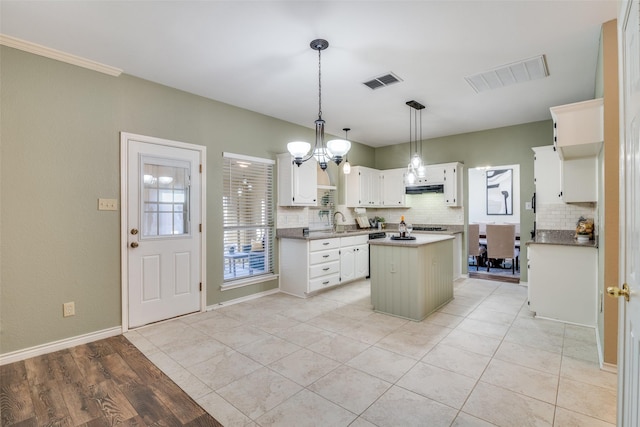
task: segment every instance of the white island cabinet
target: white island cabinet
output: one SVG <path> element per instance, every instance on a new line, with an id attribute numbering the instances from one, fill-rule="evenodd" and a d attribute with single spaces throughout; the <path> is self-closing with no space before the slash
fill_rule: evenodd
<path id="1" fill-rule="evenodd" d="M 369 258 L 368 235 L 358 235 L 345 237 L 330 237 L 319 239 L 280 238 L 280 290 L 285 293 L 304 298 L 317 291 L 363 278 L 368 275 L 368 262 Z"/>
<path id="2" fill-rule="evenodd" d="M 416 241 L 394 241 L 389 238 L 370 240 L 371 269 L 370 273 L 371 287 L 371 301 L 375 311 L 413 320 L 420 321 L 439 308 L 453 299 L 453 261 L 452 257 L 454 236 L 449 235 L 416 235 Z"/>

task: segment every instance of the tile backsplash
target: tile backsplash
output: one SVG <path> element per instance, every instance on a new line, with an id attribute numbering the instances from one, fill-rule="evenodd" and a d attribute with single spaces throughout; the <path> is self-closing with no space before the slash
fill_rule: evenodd
<path id="1" fill-rule="evenodd" d="M 453 208 L 445 205 L 444 200 L 444 194 L 440 193 L 426 193 L 415 195 L 406 195 L 406 203 L 407 207 L 403 208 L 381 209 L 367 209 L 368 217 L 379 216 L 384 217 L 387 222 L 394 223 L 398 223 L 403 214 L 407 222 L 418 224 L 439 224 L 464 225 L 464 207 L 458 207 Z"/>
<path id="2" fill-rule="evenodd" d="M 557 204 L 536 204 L 536 228 L 543 230 L 575 230 L 578 219 L 582 216 L 586 218 L 593 218 L 597 231 L 598 218 L 597 203 L 576 203 L 566 204 L 561 203 Z"/>
<path id="3" fill-rule="evenodd" d="M 416 195 L 406 195 L 406 208 L 367 208 L 367 216 L 371 218 L 378 216 L 384 217 L 388 223 L 398 223 L 403 214 L 407 222 L 418 224 L 439 224 L 464 225 L 464 207 L 447 207 L 444 203 L 444 193 L 427 193 Z M 314 219 L 318 214 L 317 209 L 277 206 L 277 228 L 293 228 L 302 227 L 323 228 L 314 223 Z M 355 213 L 353 208 L 348 208 L 343 205 L 338 205 L 334 208 L 345 215 L 345 224 L 355 224 Z"/>

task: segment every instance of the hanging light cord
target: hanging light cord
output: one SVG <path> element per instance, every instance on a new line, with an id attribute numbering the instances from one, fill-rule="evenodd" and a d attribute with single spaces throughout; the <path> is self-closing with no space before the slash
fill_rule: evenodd
<path id="1" fill-rule="evenodd" d="M 319 108 L 318 106 L 319 111 L 318 115 L 320 120 L 322 117 L 322 113 L 321 104 L 322 98 L 321 100 L 322 95 L 321 86 L 321 49 L 319 49 L 318 52 L 318 85 L 319 91 L 318 89 Z"/>

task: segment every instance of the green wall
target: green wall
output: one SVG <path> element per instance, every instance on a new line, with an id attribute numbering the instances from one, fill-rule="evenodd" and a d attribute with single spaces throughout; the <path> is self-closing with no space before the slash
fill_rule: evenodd
<path id="1" fill-rule="evenodd" d="M 547 120 L 519 125 L 425 140 L 422 145 L 423 160 L 428 164 L 434 164 L 458 161 L 464 163 L 466 169 L 482 166 L 494 166 L 516 164 L 520 164 L 521 239 L 526 242 L 530 237 L 529 232 L 533 227 L 535 216 L 532 210 L 525 210 L 525 202 L 530 201 L 535 189 L 533 179 L 533 147 L 552 144 L 552 120 Z M 405 167 L 409 159 L 409 150 L 408 143 L 378 148 L 375 154 L 375 169 L 387 169 Z M 520 257 L 521 265 L 521 281 L 528 281 L 526 246 L 522 244 Z M 465 172 L 464 193 L 465 224 L 468 224 L 468 176 Z M 467 266 L 463 262 L 463 271 Z M 466 240 L 462 243 L 466 248 Z"/>
<path id="2" fill-rule="evenodd" d="M 120 178 L 120 131 L 207 146 L 207 306 L 278 287 L 276 281 L 220 292 L 223 277 L 221 196 L 222 151 L 275 159 L 275 154 L 286 151 L 286 142 L 298 139 L 313 140 L 313 130 L 129 76 L 113 77 L 6 47 L 1 47 L 0 157 L 0 237 L 1 262 L 0 277 L 0 355 L 121 325 L 120 234 L 120 212 L 97 211 L 97 198 L 119 198 Z M 351 161 L 373 162 L 373 148 L 355 143 Z M 76 317 L 62 318 L 62 303 L 75 300 Z"/>
<path id="3" fill-rule="evenodd" d="M 223 269 L 220 201 L 222 192 L 220 175 L 223 151 L 268 158 L 286 150 L 286 142 L 296 139 L 313 140 L 313 130 L 129 76 L 113 77 L 6 47 L 0 47 L 0 279 L 0 355 L 119 326 L 121 322 L 120 239 L 120 211 L 97 211 L 97 198 L 119 198 L 120 179 L 119 134 L 123 131 L 207 146 L 207 306 L 277 287 L 277 281 L 221 292 Z M 463 161 L 468 168 L 480 165 L 520 163 L 521 167 L 521 190 L 523 204 L 533 192 L 533 162 L 530 147 L 548 144 L 552 135 L 549 121 L 425 141 L 424 152 L 429 163 Z M 355 142 L 348 158 L 351 163 L 385 169 L 405 166 L 408 158 L 408 145 L 373 148 Z M 76 301 L 76 317 L 62 318 L 62 303 Z M 532 227 L 533 215 L 522 209 L 522 233 Z"/>

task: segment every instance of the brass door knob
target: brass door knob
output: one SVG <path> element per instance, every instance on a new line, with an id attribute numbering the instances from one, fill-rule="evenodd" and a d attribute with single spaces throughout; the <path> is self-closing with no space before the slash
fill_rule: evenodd
<path id="1" fill-rule="evenodd" d="M 625 300 L 629 301 L 630 297 L 630 293 L 629 286 L 625 283 L 621 289 L 616 286 L 607 288 L 607 293 L 612 297 L 617 298 L 621 296 L 624 296 Z"/>
<path id="2" fill-rule="evenodd" d="M 134 228 L 130 230 L 130 233 L 133 235 L 137 235 L 138 233 L 138 229 Z"/>
<path id="3" fill-rule="evenodd" d="M 138 242 L 133 242 L 130 244 L 131 248 L 137 248 L 139 246 Z"/>

